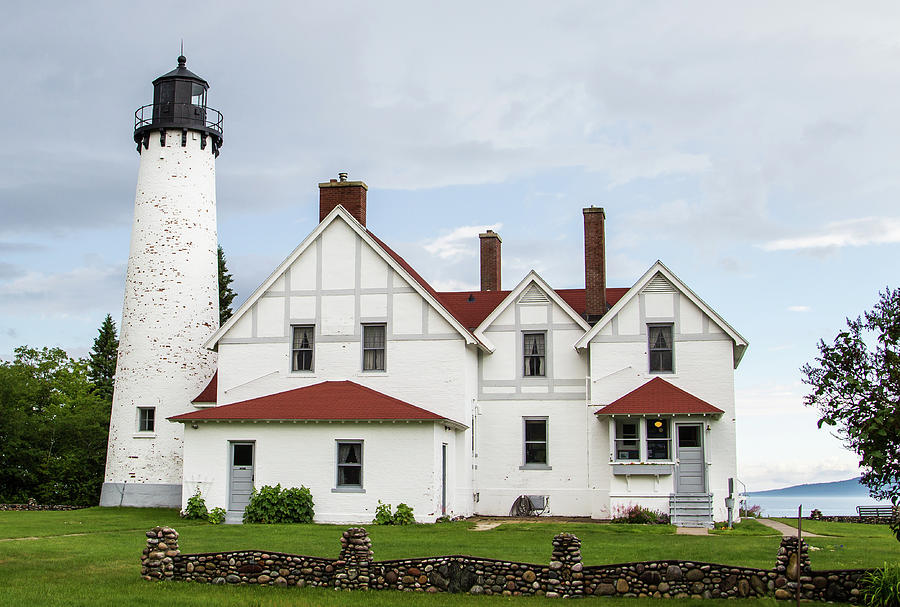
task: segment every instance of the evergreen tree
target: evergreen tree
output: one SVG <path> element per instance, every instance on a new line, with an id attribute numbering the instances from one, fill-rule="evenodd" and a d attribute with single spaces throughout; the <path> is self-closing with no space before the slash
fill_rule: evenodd
<path id="1" fill-rule="evenodd" d="M 217 249 L 218 259 L 218 276 L 219 298 L 219 306 L 220 326 L 226 322 L 233 314 L 231 304 L 237 294 L 231 289 L 230 285 L 233 281 L 232 275 L 228 272 L 225 255 L 222 247 L 220 244 Z"/>
<path id="2" fill-rule="evenodd" d="M 114 379 L 116 370 L 118 343 L 116 327 L 111 317 L 108 313 L 99 330 L 99 334 L 94 340 L 89 362 L 89 377 L 95 387 L 96 393 L 108 401 L 112 400 Z"/>

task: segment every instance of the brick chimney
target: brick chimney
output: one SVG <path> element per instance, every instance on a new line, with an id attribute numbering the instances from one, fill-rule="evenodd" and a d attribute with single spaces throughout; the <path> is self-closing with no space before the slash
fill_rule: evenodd
<path id="1" fill-rule="evenodd" d="M 585 317 L 589 323 L 594 324 L 607 310 L 606 284 L 605 245 L 605 215 L 604 208 L 591 207 L 583 209 L 584 221 L 585 271 L 586 306 Z"/>
<path id="2" fill-rule="evenodd" d="M 332 179 L 328 182 L 318 184 L 320 191 L 320 223 L 337 205 L 341 205 L 364 226 L 366 225 L 366 205 L 367 185 L 361 181 L 347 181 L 347 173 L 341 172 L 338 179 Z"/>
<path id="3" fill-rule="evenodd" d="M 501 289 L 501 239 L 498 234 L 489 229 L 486 232 L 479 235 L 480 241 L 480 257 L 481 291 L 497 291 Z"/>

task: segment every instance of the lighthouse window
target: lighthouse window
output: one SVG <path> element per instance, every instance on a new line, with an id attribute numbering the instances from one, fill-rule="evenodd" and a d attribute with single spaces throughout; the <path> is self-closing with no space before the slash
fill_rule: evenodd
<path id="1" fill-rule="evenodd" d="M 192 104 L 198 106 L 205 106 L 205 89 L 201 85 L 197 84 L 192 84 L 191 101 Z"/>
<path id="2" fill-rule="evenodd" d="M 153 432 L 155 429 L 155 407 L 138 407 L 138 432 Z"/>
<path id="3" fill-rule="evenodd" d="M 293 329 L 293 338 L 291 355 L 293 371 L 313 371 L 314 326 L 295 326 Z"/>

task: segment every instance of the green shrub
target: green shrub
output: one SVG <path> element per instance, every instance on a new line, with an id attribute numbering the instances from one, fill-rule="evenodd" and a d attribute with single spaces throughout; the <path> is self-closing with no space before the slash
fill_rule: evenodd
<path id="1" fill-rule="evenodd" d="M 631 506 L 617 508 L 615 516 L 611 520 L 612 523 L 628 524 L 668 524 L 670 520 L 667 514 L 651 510 L 638 505 L 629 505 Z"/>
<path id="2" fill-rule="evenodd" d="M 883 568 L 875 570 L 867 574 L 863 580 L 863 597 L 867 604 L 873 607 L 900 607 L 900 563 L 885 563 Z"/>
<path id="3" fill-rule="evenodd" d="M 413 508 L 403 503 L 398 504 L 396 512 L 392 514 L 391 510 L 392 506 L 384 503 L 378 500 L 375 517 L 372 522 L 377 525 L 407 525 L 415 523 Z"/>
<path id="4" fill-rule="evenodd" d="M 199 488 L 198 487 L 193 496 L 188 499 L 186 507 L 181 514 L 183 518 L 187 519 L 208 520 L 208 512 L 205 500 L 202 496 Z"/>
<path id="5" fill-rule="evenodd" d="M 220 507 L 216 507 L 210 511 L 207 519 L 209 523 L 214 524 L 219 524 L 223 523 L 226 517 L 226 510 Z"/>
<path id="6" fill-rule="evenodd" d="M 283 523 L 313 523 L 314 511 L 314 504 L 310 490 L 306 487 L 282 489 L 279 483 L 276 487 L 266 486 L 252 492 L 250 500 L 244 512 L 243 519 L 244 523 L 264 523 L 268 524 Z"/>
<path id="7" fill-rule="evenodd" d="M 386 504 L 378 500 L 375 516 L 373 520 L 373 524 L 380 525 L 388 525 L 393 524 L 393 519 L 391 511 L 391 504 Z"/>
<path id="8" fill-rule="evenodd" d="M 412 508 L 404 503 L 399 503 L 397 509 L 393 516 L 392 522 L 396 525 L 406 525 L 415 524 L 415 520 Z"/>

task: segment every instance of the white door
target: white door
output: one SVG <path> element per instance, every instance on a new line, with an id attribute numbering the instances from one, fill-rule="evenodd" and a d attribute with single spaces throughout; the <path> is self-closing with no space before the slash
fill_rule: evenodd
<path id="1" fill-rule="evenodd" d="M 243 512 L 249 501 L 253 490 L 254 472 L 254 442 L 232 442 L 230 450 L 230 475 L 229 510 Z"/>
<path id="2" fill-rule="evenodd" d="M 677 451 L 676 470 L 676 493 L 680 494 L 689 493 L 706 493 L 706 469 L 704 457 L 702 424 L 676 424 Z"/>

